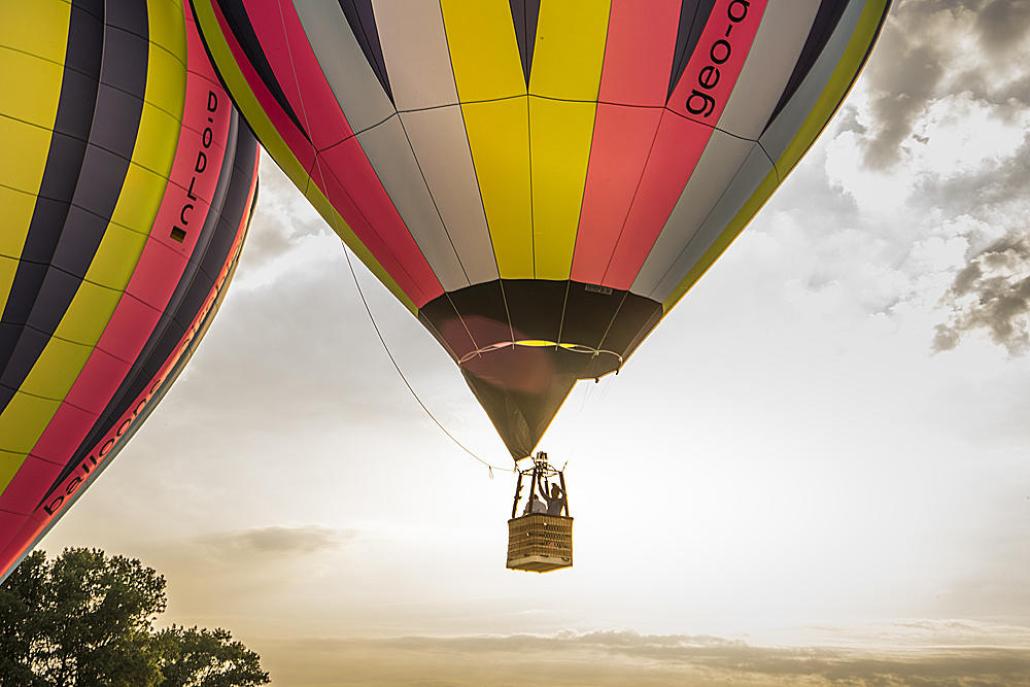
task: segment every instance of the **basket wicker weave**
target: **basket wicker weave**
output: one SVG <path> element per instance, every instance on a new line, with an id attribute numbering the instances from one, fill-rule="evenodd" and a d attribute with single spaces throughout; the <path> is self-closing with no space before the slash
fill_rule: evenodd
<path id="1" fill-rule="evenodd" d="M 572 566 L 573 541 L 572 536 L 573 518 L 536 513 L 508 520 L 509 538 L 507 568 L 541 573 Z"/>

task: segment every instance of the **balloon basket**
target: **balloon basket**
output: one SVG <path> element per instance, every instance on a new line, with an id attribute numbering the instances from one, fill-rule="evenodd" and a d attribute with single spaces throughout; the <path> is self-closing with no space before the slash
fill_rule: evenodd
<path id="1" fill-rule="evenodd" d="M 573 518 L 562 516 L 534 513 L 508 520 L 509 536 L 507 568 L 517 570 L 542 573 L 573 566 L 572 539 Z"/>

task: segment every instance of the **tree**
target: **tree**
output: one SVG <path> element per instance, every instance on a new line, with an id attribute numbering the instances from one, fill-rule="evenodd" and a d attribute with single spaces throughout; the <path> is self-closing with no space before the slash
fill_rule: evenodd
<path id="1" fill-rule="evenodd" d="M 153 624 L 166 607 L 165 578 L 136 559 L 106 555 L 101 550 L 68 549 L 51 561 L 39 550 L 27 557 L 0 587 L 0 687 L 252 687 L 269 683 L 268 674 L 261 669 L 259 656 L 223 630 L 173 627 L 158 631 Z"/>
<path id="2" fill-rule="evenodd" d="M 178 627 L 173 626 L 158 633 L 156 639 L 161 646 L 160 663 L 163 681 L 159 683 L 161 687 L 231 687 L 261 685 L 268 682 L 268 675 L 261 670 L 260 657 L 238 641 L 233 641 L 230 632 L 220 628 L 214 630 Z"/>

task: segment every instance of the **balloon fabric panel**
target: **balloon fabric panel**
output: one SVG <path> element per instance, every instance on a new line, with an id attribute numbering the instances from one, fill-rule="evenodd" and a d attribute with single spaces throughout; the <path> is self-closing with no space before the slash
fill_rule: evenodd
<path id="1" fill-rule="evenodd" d="M 6 219 L 0 250 L 0 579 L 60 516 L 97 471 L 114 457 L 161 396 L 206 329 L 238 254 L 256 189 L 257 142 L 240 120 L 212 70 L 188 9 L 178 0 L 126 0 L 118 2 L 43 0 L 0 5 L 0 65 L 5 93 L 18 95 L 0 100 L 0 138 L 18 153 L 0 164 L 0 202 Z"/>
<path id="2" fill-rule="evenodd" d="M 56 333 L 69 309 L 115 213 L 133 154 L 143 106 L 142 96 L 147 80 L 148 42 L 137 35 L 103 23 L 93 13 L 73 5 L 68 30 L 67 58 L 45 168 L 38 188 L 35 208 L 27 229 L 17 269 L 0 320 L 0 361 L 4 362 L 0 385 L 0 436 L 7 437 L 7 446 L 19 452 L 29 452 L 86 360 L 97 339 L 64 339 Z M 101 61 L 97 46 L 106 45 L 109 35 L 111 60 Z M 145 13 L 142 26 L 128 17 L 130 29 L 146 34 Z M 111 308 L 91 314 L 102 321 L 110 316 Z"/>
<path id="3" fill-rule="evenodd" d="M 348 245 L 449 351 L 516 459 L 530 453 L 576 380 L 616 372 L 654 326 L 725 250 L 814 141 L 845 96 L 870 51 L 888 10 L 889 0 L 654 0 L 561 0 L 344 0 L 317 4 L 300 0 L 192 0 L 210 53 L 233 98 L 271 154 Z"/>

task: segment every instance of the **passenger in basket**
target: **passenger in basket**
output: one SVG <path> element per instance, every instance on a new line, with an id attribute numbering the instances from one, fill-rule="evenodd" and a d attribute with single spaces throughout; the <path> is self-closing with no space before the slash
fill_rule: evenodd
<path id="1" fill-rule="evenodd" d="M 548 509 L 544 502 L 539 499 L 535 493 L 531 493 L 524 510 L 524 515 L 536 513 L 546 513 Z"/>
<path id="2" fill-rule="evenodd" d="M 549 496 L 545 487 L 542 483 L 539 487 L 543 498 L 547 502 L 546 511 L 547 515 L 560 516 L 565 507 L 565 495 L 559 484 L 551 484 L 551 490 Z"/>

